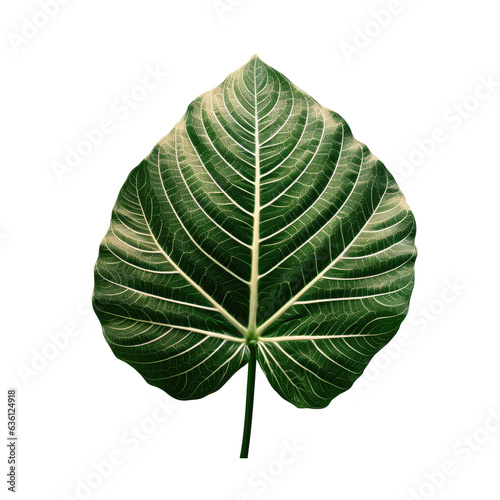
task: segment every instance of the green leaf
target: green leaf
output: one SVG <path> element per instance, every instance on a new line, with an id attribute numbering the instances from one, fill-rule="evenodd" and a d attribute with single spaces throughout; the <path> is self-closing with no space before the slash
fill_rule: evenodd
<path id="1" fill-rule="evenodd" d="M 414 279 L 415 221 L 404 197 L 390 173 L 366 146 L 355 140 L 346 122 L 336 113 L 325 108 L 255 56 L 220 85 L 192 102 L 183 118 L 127 178 L 114 208 L 110 228 L 103 240 L 95 270 L 94 308 L 103 326 L 104 334 L 115 355 L 130 364 L 150 383 L 181 400 L 200 398 L 216 391 L 254 355 L 271 384 L 281 396 L 298 407 L 321 408 L 352 385 L 374 355 L 394 336 L 407 312 Z"/>

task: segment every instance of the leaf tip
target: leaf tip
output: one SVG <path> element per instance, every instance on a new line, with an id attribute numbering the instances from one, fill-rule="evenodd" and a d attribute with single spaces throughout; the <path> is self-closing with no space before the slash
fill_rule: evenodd
<path id="1" fill-rule="evenodd" d="M 266 66 L 266 65 L 258 55 L 259 54 L 254 54 L 250 59 L 248 62 L 249 63 L 253 63 L 257 65 L 257 66 L 262 65 Z"/>

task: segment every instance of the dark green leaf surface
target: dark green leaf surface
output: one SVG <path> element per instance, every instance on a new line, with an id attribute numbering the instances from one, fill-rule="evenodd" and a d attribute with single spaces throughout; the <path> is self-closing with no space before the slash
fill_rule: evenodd
<path id="1" fill-rule="evenodd" d="M 110 228 L 102 243 L 95 271 L 94 308 L 102 324 L 106 338 L 116 356 L 133 366 L 147 381 L 179 399 L 201 398 L 217 390 L 249 360 L 248 342 L 256 342 L 258 362 L 273 387 L 284 398 L 299 407 L 321 408 L 352 385 L 374 355 L 394 336 L 406 314 L 413 285 L 415 253 L 415 220 L 393 177 L 366 146 L 355 140 L 345 121 L 293 85 L 287 78 L 255 57 L 216 88 L 192 102 L 183 118 L 126 180 L 114 208 Z"/>

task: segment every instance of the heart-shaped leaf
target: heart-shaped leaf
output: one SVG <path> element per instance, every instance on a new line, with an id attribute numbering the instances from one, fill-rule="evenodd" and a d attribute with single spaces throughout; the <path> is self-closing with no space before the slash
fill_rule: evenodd
<path id="1" fill-rule="evenodd" d="M 192 102 L 183 118 L 127 178 L 114 207 L 110 229 L 103 240 L 95 270 L 94 308 L 103 326 L 104 334 L 115 355 L 130 364 L 150 383 L 179 399 L 198 399 L 220 389 L 236 371 L 250 361 L 243 457 L 248 450 L 256 359 L 277 393 L 298 407 L 321 408 L 350 387 L 376 353 L 394 336 L 407 312 L 414 279 L 415 227 L 414 217 L 392 176 L 366 146 L 355 140 L 346 122 L 337 114 L 325 108 L 255 56 L 220 85 Z"/>

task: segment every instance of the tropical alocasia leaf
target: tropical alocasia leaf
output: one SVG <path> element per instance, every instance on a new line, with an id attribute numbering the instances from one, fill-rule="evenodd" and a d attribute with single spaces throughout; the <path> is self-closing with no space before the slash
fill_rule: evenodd
<path id="1" fill-rule="evenodd" d="M 249 363 L 247 410 L 242 457 L 247 455 L 251 421 L 256 360 L 278 394 L 299 408 L 323 408 L 355 382 L 373 356 L 394 336 L 407 312 L 414 279 L 415 221 L 404 197 L 390 173 L 366 146 L 355 140 L 346 122 L 336 113 L 325 108 L 255 56 L 220 85 L 192 102 L 180 122 L 129 175 L 113 209 L 111 225 L 102 243 L 95 271 L 94 308 L 103 326 L 104 334 L 115 355 L 130 364 L 151 384 L 182 400 L 201 398 L 220 389 L 238 369 Z"/>

